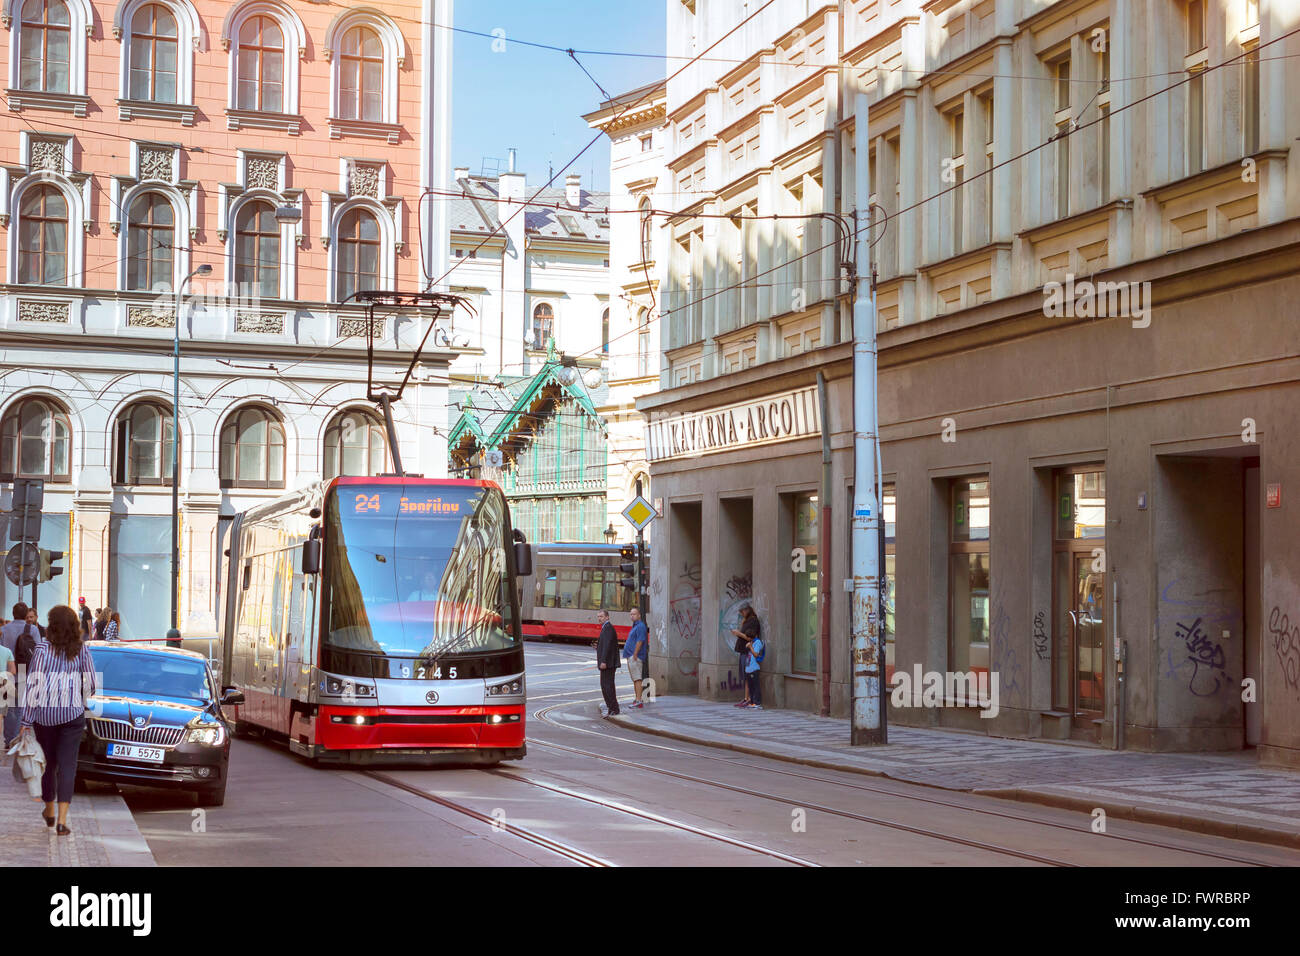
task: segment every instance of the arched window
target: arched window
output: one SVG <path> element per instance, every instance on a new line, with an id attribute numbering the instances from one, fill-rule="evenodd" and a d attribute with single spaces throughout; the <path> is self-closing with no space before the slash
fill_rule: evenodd
<path id="1" fill-rule="evenodd" d="M 134 201 L 129 211 L 128 244 L 127 288 L 134 290 L 154 290 L 160 287 L 171 287 L 173 280 L 173 267 L 175 224 L 174 210 L 166 197 L 156 193 L 145 193 Z"/>
<path id="2" fill-rule="evenodd" d="M 602 351 L 605 355 L 609 355 L 610 337 L 610 311 L 607 307 L 602 314 Z"/>
<path id="3" fill-rule="evenodd" d="M 21 201 L 18 260 L 18 282 L 23 283 L 54 285 L 66 285 L 68 269 L 68 208 L 66 199 L 60 190 L 53 185 L 43 184 L 24 191 Z"/>
<path id="4" fill-rule="evenodd" d="M 383 121 L 383 86 L 385 59 L 383 45 L 378 34 L 367 26 L 357 26 L 345 32 L 341 45 L 339 63 L 339 118 L 369 121 Z"/>
<path id="5" fill-rule="evenodd" d="M 280 294 L 280 226 L 274 215 L 274 207 L 268 202 L 259 200 L 247 203 L 239 209 L 236 220 L 235 241 L 235 268 L 236 284 L 241 295 L 253 295 L 268 298 L 278 298 Z"/>
<path id="6" fill-rule="evenodd" d="M 652 219 L 651 204 L 649 198 L 643 198 L 638 206 L 640 217 L 640 261 L 644 263 L 653 261 L 652 226 Z"/>
<path id="7" fill-rule="evenodd" d="M 174 447 L 174 425 L 172 408 L 159 402 L 143 401 L 131 405 L 118 416 L 116 427 L 116 440 L 114 481 L 119 484 L 160 484 L 170 486 L 172 477 L 172 458 Z"/>
<path id="8" fill-rule="evenodd" d="M 643 377 L 651 374 L 650 361 L 651 341 L 649 319 L 649 309 L 641 308 L 638 313 L 637 326 L 637 340 L 638 374 Z"/>
<path id="9" fill-rule="evenodd" d="M 237 87 L 236 106 L 240 109 L 279 113 L 284 110 L 285 54 L 284 34 L 280 25 L 269 16 L 257 15 L 245 21 L 239 30 L 237 60 Z"/>
<path id="10" fill-rule="evenodd" d="M 547 303 L 541 303 L 535 307 L 533 314 L 533 326 L 532 330 L 533 348 L 538 349 L 545 349 L 549 339 L 553 338 L 554 330 L 554 315 L 552 307 Z"/>
<path id="11" fill-rule="evenodd" d="M 177 103 L 179 56 L 178 29 L 176 19 L 169 10 L 158 4 L 149 4 L 139 9 L 132 18 L 129 54 L 129 96 L 132 100 Z"/>
<path id="12" fill-rule="evenodd" d="M 49 399 L 33 397 L 23 400 L 10 408 L 0 423 L 0 472 L 7 481 L 14 477 L 39 478 L 54 482 L 70 481 L 71 441 L 71 428 L 66 410 Z"/>
<path id="13" fill-rule="evenodd" d="M 351 410 L 338 414 L 325 431 L 323 478 L 330 479 L 341 475 L 372 476 L 383 473 L 388 468 L 388 446 L 385 428 L 376 416 L 360 410 Z"/>
<path id="14" fill-rule="evenodd" d="M 336 272 L 338 301 L 343 301 L 356 292 L 377 289 L 379 284 L 381 242 L 379 224 L 374 214 L 364 208 L 354 208 L 344 214 L 339 226 Z"/>
<path id="15" fill-rule="evenodd" d="M 19 84 L 22 90 L 68 93 L 71 62 L 71 20 L 67 6 L 62 0 L 25 0 L 20 15 L 20 61 Z"/>
<path id="16" fill-rule="evenodd" d="M 285 435 L 283 425 L 270 411 L 259 406 L 250 406 L 240 410 L 231 417 L 221 431 L 220 458 L 220 483 L 222 488 L 283 488 L 285 484 Z"/>

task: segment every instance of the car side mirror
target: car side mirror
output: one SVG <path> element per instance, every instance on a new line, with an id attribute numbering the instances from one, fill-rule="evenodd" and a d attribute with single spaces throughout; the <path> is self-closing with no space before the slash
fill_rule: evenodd
<path id="1" fill-rule="evenodd" d="M 233 686 L 224 687 L 220 703 L 223 706 L 231 706 L 245 704 L 245 697 L 244 693 Z"/>
<path id="2" fill-rule="evenodd" d="M 320 572 L 321 560 L 321 541 L 315 538 L 304 541 L 301 560 L 301 572 L 306 575 L 314 575 Z"/>

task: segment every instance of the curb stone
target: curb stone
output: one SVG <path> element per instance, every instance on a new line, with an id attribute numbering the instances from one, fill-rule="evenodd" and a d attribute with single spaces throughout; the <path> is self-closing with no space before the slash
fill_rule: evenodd
<path id="1" fill-rule="evenodd" d="M 947 792 L 967 793 L 1029 803 L 1091 815 L 1094 809 L 1101 808 L 1110 817 L 1251 842 L 1300 849 L 1300 832 L 1214 818 L 1191 817 L 1177 812 L 1021 788 L 1005 788 L 987 789 L 944 787 L 929 782 L 909 780 L 880 771 L 819 759 L 793 755 L 718 739 L 709 739 L 632 722 L 622 716 L 614 716 L 610 721 L 630 730 L 685 742 L 817 768 L 881 778 Z"/>

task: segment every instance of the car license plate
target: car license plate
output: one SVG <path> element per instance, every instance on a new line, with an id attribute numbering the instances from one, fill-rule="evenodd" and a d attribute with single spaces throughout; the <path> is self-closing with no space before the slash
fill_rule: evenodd
<path id="1" fill-rule="evenodd" d="M 163 749 L 123 744 L 108 744 L 107 755 L 112 758 L 135 760 L 161 764 L 164 760 L 164 753 Z"/>

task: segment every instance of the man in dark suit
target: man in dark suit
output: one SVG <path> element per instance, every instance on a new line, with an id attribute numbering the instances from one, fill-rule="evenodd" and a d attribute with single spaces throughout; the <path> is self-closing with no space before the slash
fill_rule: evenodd
<path id="1" fill-rule="evenodd" d="M 620 714 L 616 692 L 616 672 L 621 664 L 616 630 L 610 621 L 608 611 L 600 610 L 597 616 L 601 629 L 596 646 L 601 687 L 606 705 L 606 717 Z"/>

